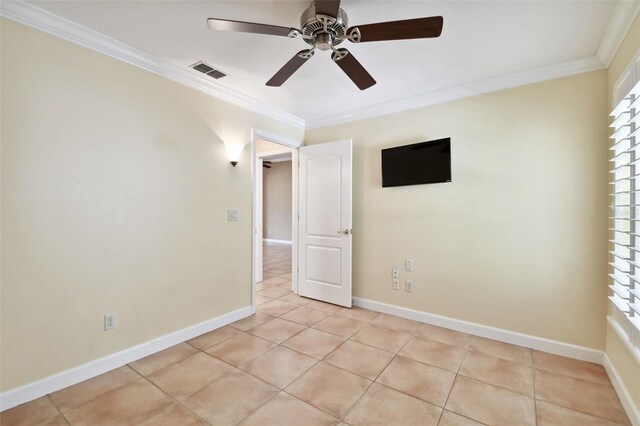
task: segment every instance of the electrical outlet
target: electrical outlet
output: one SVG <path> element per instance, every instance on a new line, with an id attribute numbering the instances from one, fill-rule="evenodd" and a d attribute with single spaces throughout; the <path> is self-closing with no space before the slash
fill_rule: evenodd
<path id="1" fill-rule="evenodd" d="M 228 210 L 228 221 L 238 221 L 239 219 L 239 215 L 238 210 L 233 209 L 229 209 L 231 210 Z"/>
<path id="2" fill-rule="evenodd" d="M 400 290 L 400 283 L 399 279 L 395 278 L 392 281 L 393 285 L 393 289 L 396 290 Z"/>
<path id="3" fill-rule="evenodd" d="M 392 278 L 399 278 L 400 274 L 400 268 L 398 267 L 392 267 Z"/>
<path id="4" fill-rule="evenodd" d="M 414 290 L 414 282 L 411 280 L 405 280 L 405 291 L 409 292 L 413 292 Z"/>
<path id="5" fill-rule="evenodd" d="M 405 271 L 413 272 L 413 260 L 411 259 L 406 259 L 405 262 Z"/>
<path id="6" fill-rule="evenodd" d="M 115 313 L 109 313 L 111 314 L 106 314 L 104 317 L 104 330 L 107 331 L 111 330 L 116 328 L 117 324 L 117 314 Z"/>

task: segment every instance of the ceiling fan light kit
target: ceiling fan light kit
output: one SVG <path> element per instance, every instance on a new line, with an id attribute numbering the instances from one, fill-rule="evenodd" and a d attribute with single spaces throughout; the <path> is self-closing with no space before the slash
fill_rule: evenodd
<path id="1" fill-rule="evenodd" d="M 352 27 L 348 27 L 348 17 L 345 11 L 340 8 L 340 0 L 316 0 L 302 14 L 300 22 L 301 29 L 214 18 L 207 19 L 208 26 L 211 30 L 242 32 L 267 35 L 283 36 L 291 38 L 301 38 L 312 47 L 299 52 L 282 67 L 265 85 L 279 87 L 315 54 L 315 50 L 332 51 L 331 58 L 354 83 L 360 90 L 364 90 L 376 84 L 375 80 L 352 54 L 346 48 L 336 48 L 346 40 L 355 43 L 428 38 L 440 37 L 443 25 L 443 18 L 439 16 L 369 24 Z"/>

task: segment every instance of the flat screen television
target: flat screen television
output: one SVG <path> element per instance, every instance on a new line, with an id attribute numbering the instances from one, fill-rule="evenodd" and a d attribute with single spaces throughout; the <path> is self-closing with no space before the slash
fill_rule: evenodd
<path id="1" fill-rule="evenodd" d="M 382 164 L 382 187 L 388 187 L 451 182 L 451 142 L 449 138 L 435 140 L 381 150 Z"/>

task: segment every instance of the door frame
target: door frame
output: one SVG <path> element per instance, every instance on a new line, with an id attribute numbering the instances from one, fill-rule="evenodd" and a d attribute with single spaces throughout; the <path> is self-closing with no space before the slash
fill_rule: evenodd
<path id="1" fill-rule="evenodd" d="M 257 244 L 262 244 L 262 235 L 257 236 L 257 191 L 256 187 L 257 173 L 257 160 L 256 143 L 258 139 L 261 139 L 291 148 L 292 158 L 292 289 L 294 293 L 298 294 L 298 283 L 297 279 L 298 261 L 298 169 L 298 149 L 303 143 L 279 135 L 253 128 L 252 127 L 251 133 L 252 191 L 252 245 L 251 250 L 252 254 L 251 258 L 252 278 L 252 293 L 251 297 L 252 313 L 255 313 L 256 303 L 256 270 Z"/>
<path id="2" fill-rule="evenodd" d="M 255 283 L 263 281 L 263 260 L 262 262 L 264 256 L 262 244 L 258 244 L 258 236 L 263 235 L 263 228 L 262 224 L 263 220 L 263 213 L 264 207 L 261 209 L 256 206 L 264 206 L 263 189 L 262 189 L 264 177 L 262 167 L 264 159 L 256 154 L 255 160 L 256 164 L 254 180 L 255 184 L 255 200 L 256 208 L 254 213 L 255 217 L 254 221 L 255 225 L 253 234 L 256 238 L 255 244 L 252 240 L 252 246 L 254 254 L 252 258 L 254 279 Z"/>

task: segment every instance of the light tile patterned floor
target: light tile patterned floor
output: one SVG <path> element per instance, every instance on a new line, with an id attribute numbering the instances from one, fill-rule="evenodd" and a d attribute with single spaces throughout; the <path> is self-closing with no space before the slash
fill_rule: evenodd
<path id="1" fill-rule="evenodd" d="M 600 366 L 460 333 L 358 308 L 346 309 L 299 297 L 290 292 L 290 246 L 266 245 L 264 281 L 259 284 L 257 314 L 118 369 L 2 413 L 0 420 L 1 426 L 24 425 L 236 425 L 442 425 L 630 425 L 604 369 Z"/>

